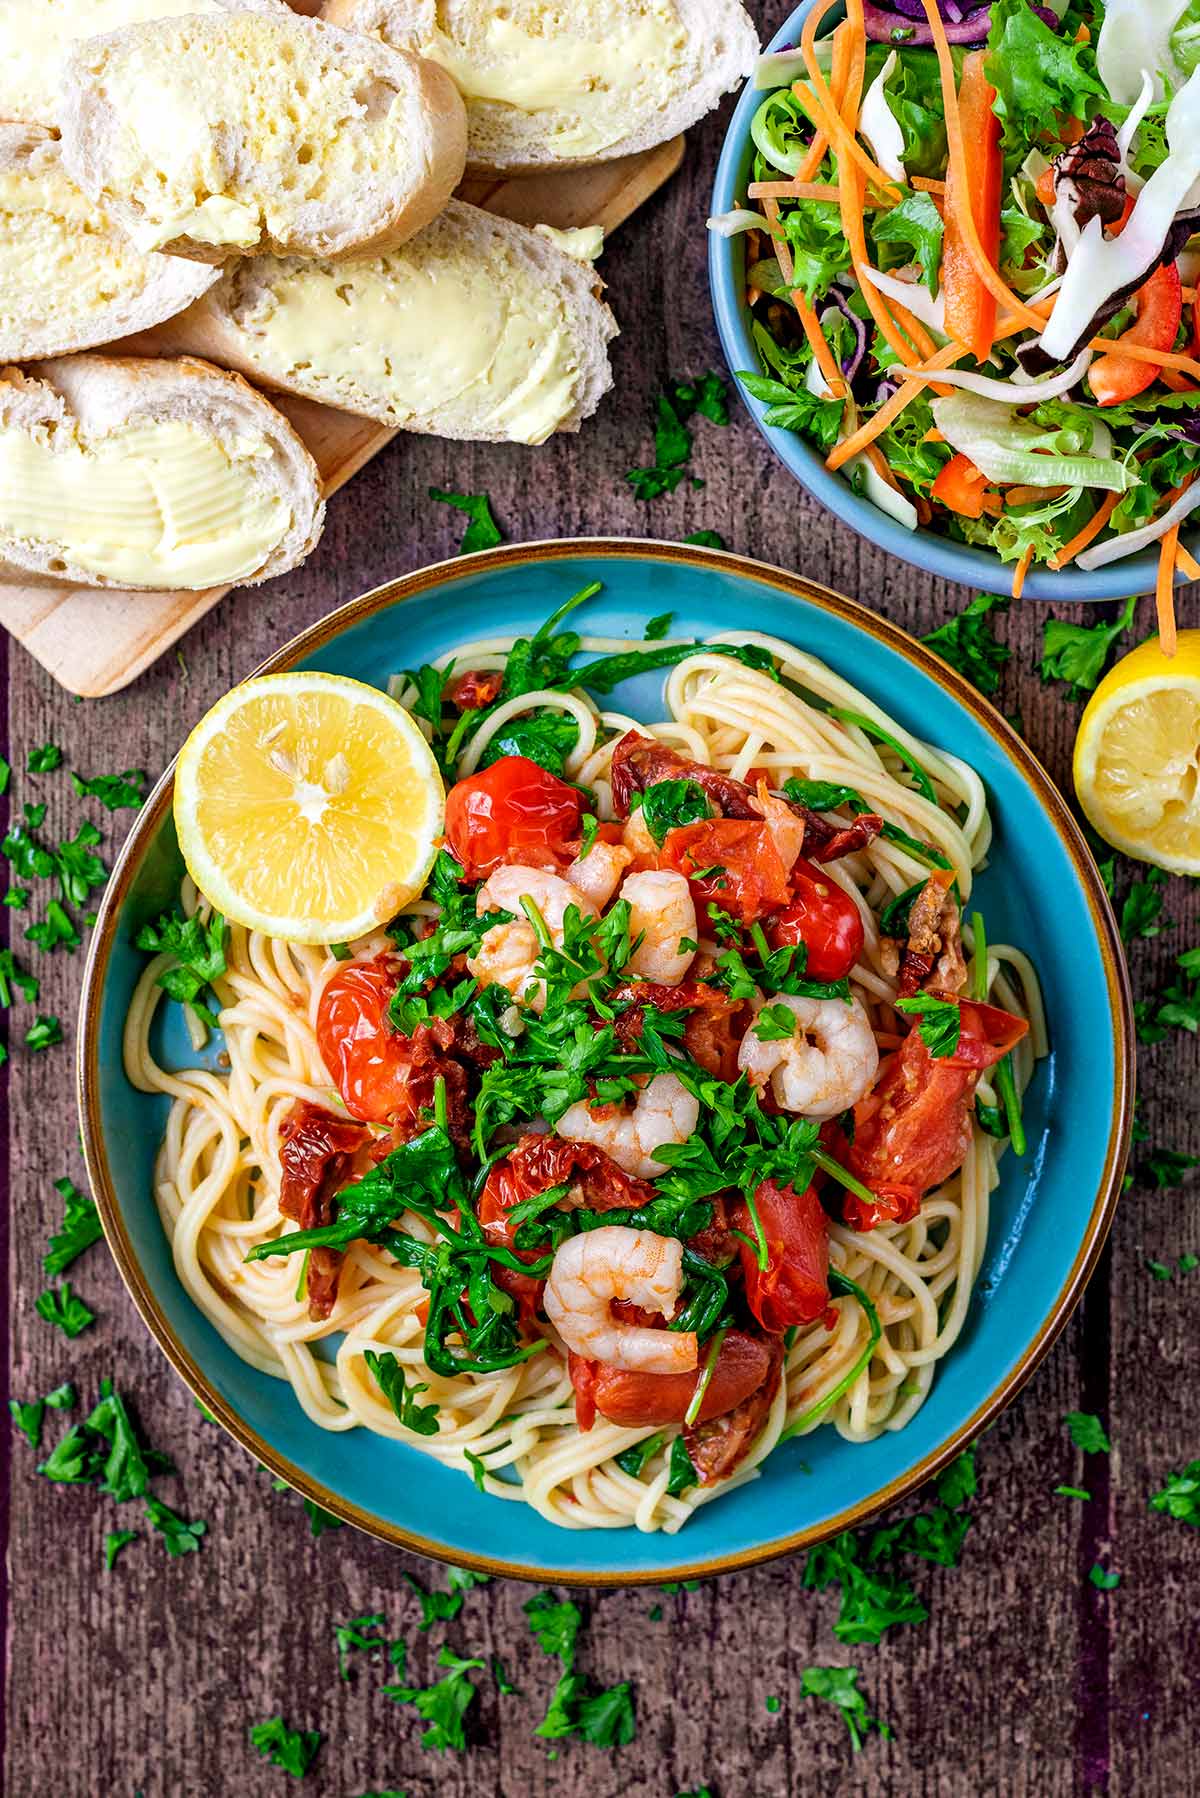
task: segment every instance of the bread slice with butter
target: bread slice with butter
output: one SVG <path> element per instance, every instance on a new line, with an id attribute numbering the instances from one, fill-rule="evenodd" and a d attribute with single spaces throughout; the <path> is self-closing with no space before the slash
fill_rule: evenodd
<path id="1" fill-rule="evenodd" d="M 518 173 L 604 160 L 647 149 L 689 128 L 753 70 L 759 47 L 754 25 L 738 0 L 503 0 L 326 0 L 322 17 L 437 61 L 454 77 L 468 107 L 468 164 L 476 171 Z"/>
<path id="2" fill-rule="evenodd" d="M 452 80 L 438 65 L 316 20 L 234 11 L 219 16 L 158 20 L 78 42 L 66 61 L 59 119 L 65 165 L 75 181 L 119 223 L 142 251 L 155 249 L 217 263 L 248 254 L 337 257 L 401 243 L 437 215 L 463 174 L 466 112 Z"/>
<path id="3" fill-rule="evenodd" d="M 324 510 L 315 463 L 287 420 L 241 378 L 194 359 L 175 361 L 79 355 L 0 370 L 0 582 L 198 591 L 217 586 L 258 583 L 298 565 L 320 537 Z"/>
<path id="4" fill-rule="evenodd" d="M 192 14 L 211 16 L 239 9 L 288 16 L 287 0 L 0 0 L 0 119 L 50 125 L 56 123 L 63 66 L 69 50 L 76 40 L 154 19 Z"/>
<path id="5" fill-rule="evenodd" d="M 440 216 L 408 244 L 379 256 L 332 262 L 255 258 L 234 266 L 171 330 L 206 355 L 260 382 L 399 428 L 463 440 L 540 443 L 556 431 L 576 431 L 612 384 L 606 346 L 618 329 L 609 308 L 596 296 L 593 270 L 537 232 L 459 201 L 451 201 Z"/>
<path id="6" fill-rule="evenodd" d="M 145 256 L 70 179 L 62 168 L 60 145 L 52 132 L 40 126 L 0 124 L 0 364 L 80 351 L 150 327 L 184 310 L 217 279 L 220 271 L 197 262 L 153 253 Z"/>

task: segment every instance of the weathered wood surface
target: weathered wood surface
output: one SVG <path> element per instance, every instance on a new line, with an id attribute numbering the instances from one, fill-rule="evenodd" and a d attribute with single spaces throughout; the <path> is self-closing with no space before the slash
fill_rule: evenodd
<path id="1" fill-rule="evenodd" d="M 931 1621 L 849 1651 L 832 1637 L 833 1595 L 804 1592 L 797 1559 L 662 1598 L 662 1621 L 647 1616 L 657 1593 L 611 1593 L 589 1602 L 584 1665 L 599 1678 L 637 1683 L 639 1736 L 616 1758 L 565 1742 L 556 1762 L 532 1735 L 553 1671 L 526 1633 L 522 1586 L 498 1582 L 473 1594 L 447 1638 L 467 1652 L 501 1652 L 524 1696 L 484 1696 L 470 1754 L 442 1759 L 422 1752 L 414 1717 L 380 1699 L 373 1673 L 337 1680 L 332 1625 L 378 1608 L 414 1643 L 413 1674 L 423 1681 L 429 1661 L 402 1571 L 430 1569 L 348 1530 L 311 1542 L 301 1513 L 200 1416 L 141 1325 L 100 1247 L 74 1270 L 101 1321 L 72 1345 L 33 1314 L 44 1239 L 60 1213 L 52 1179 L 80 1172 L 67 1047 L 36 1056 L 16 1048 L 1 1120 L 11 1196 L 6 1285 L 13 1393 L 27 1399 L 72 1376 L 86 1394 L 110 1371 L 134 1394 L 152 1440 L 172 1451 L 181 1471 L 163 1495 L 211 1526 L 202 1554 L 174 1562 L 143 1538 L 106 1577 L 100 1551 L 114 1508 L 90 1492 L 48 1485 L 20 1437 L 10 1442 L 7 1634 L 7 1790 L 23 1798 L 275 1798 L 289 1790 L 337 1798 L 393 1787 L 418 1798 L 665 1797 L 707 1783 L 720 1798 L 866 1794 L 873 1798 L 1179 1798 L 1198 1790 L 1195 1720 L 1200 1533 L 1147 1510 L 1146 1496 L 1200 1449 L 1196 1338 L 1200 1327 L 1200 1273 L 1160 1285 L 1144 1262 L 1200 1248 L 1197 1184 L 1160 1195 L 1136 1186 L 1122 1203 L 1110 1250 L 1081 1310 L 1029 1387 L 980 1446 L 978 1514 L 959 1570 L 917 1569 Z M 306 569 L 255 594 L 229 597 L 163 662 L 116 699 L 73 705 L 19 649 L 8 651 L 8 723 L 13 759 L 52 736 L 84 774 L 140 765 L 156 773 L 207 705 L 288 635 L 367 586 L 454 550 L 462 520 L 426 500 L 428 486 L 488 491 L 511 539 L 600 531 L 677 538 L 701 526 L 721 530 L 730 546 L 797 569 L 863 599 L 910 629 L 929 630 L 968 596 L 886 560 L 818 511 L 770 460 L 744 416 L 724 431 L 699 423 L 696 464 L 707 485 L 639 506 L 621 479 L 626 466 L 649 459 L 648 415 L 660 382 L 717 365 L 704 271 L 703 223 L 721 123 L 697 133 L 685 172 L 624 231 L 605 271 L 625 334 L 616 346 L 617 389 L 585 434 L 533 452 L 399 439 L 333 502 L 327 539 Z M 1078 708 L 1035 676 L 1044 608 L 1026 605 L 1000 625 L 1014 651 L 1002 698 L 1056 778 L 1065 782 Z M 1143 1114 L 1156 1142 L 1200 1152 L 1195 1040 L 1178 1032 L 1142 1057 Z M 812 1662 L 857 1664 L 873 1707 L 897 1732 L 854 1759 L 838 1716 L 798 1697 L 800 1670 Z M 317 1767 L 301 1786 L 262 1764 L 247 1745 L 247 1725 L 276 1713 L 327 1735 Z M 1148 992 L 1196 931 L 1196 886 L 1172 880 L 1166 907 L 1174 925 L 1134 953 L 1135 986 Z M 1060 1420 L 1073 1407 L 1108 1418 L 1116 1452 L 1088 1462 L 1089 1506 L 1050 1493 L 1082 1475 Z M 44 1009 L 72 1018 L 81 961 L 39 956 Z M 51 802 L 51 822 L 72 828 L 77 812 L 61 776 L 15 782 Z M 1120 1590 L 1102 1595 L 1086 1579 L 1097 1557 L 1123 1572 Z M 26 1027 L 24 1007 L 8 1015 L 15 1041 Z M 1183 599 L 1183 617 L 1198 620 L 1194 590 Z"/>

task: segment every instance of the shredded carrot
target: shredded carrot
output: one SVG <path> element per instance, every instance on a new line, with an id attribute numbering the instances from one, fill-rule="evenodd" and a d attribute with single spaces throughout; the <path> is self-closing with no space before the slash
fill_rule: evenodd
<path id="1" fill-rule="evenodd" d="M 1092 542 L 1104 528 L 1120 497 L 1117 492 L 1109 492 L 1091 518 L 1049 561 L 1048 566 L 1056 571 L 1064 567 Z"/>
<path id="2" fill-rule="evenodd" d="M 790 296 L 795 306 L 819 369 L 834 396 L 843 397 L 846 391 L 844 380 L 822 331 L 816 312 L 808 303 L 802 289 L 792 289 Z"/>
<path id="3" fill-rule="evenodd" d="M 886 195 L 890 204 L 897 204 L 901 194 L 895 183 L 883 172 L 852 135 L 850 129 L 832 104 L 802 81 L 797 80 L 793 85 L 793 91 L 829 138 L 841 161 L 852 160 L 857 163 L 863 176 Z"/>
<path id="4" fill-rule="evenodd" d="M 1086 24 L 1081 23 L 1077 30 L 1075 40 L 1077 43 L 1086 44 L 1090 42 L 1091 38 L 1090 30 Z"/>
<path id="5" fill-rule="evenodd" d="M 917 318 L 899 301 L 892 296 L 888 296 L 888 304 L 897 322 L 913 344 L 918 354 L 927 359 L 935 354 L 937 347 Z M 934 389 L 944 394 L 947 390 L 936 384 Z"/>
<path id="6" fill-rule="evenodd" d="M 846 23 L 852 34 L 853 48 L 846 89 L 840 108 L 835 102 L 818 64 L 815 47 L 818 26 L 838 0 L 821 0 L 805 20 L 801 36 L 801 49 L 812 87 L 807 96 L 801 83 L 794 84 L 793 90 L 807 105 L 809 98 L 824 117 L 811 116 L 828 134 L 841 162 L 851 159 L 858 163 L 865 177 L 898 202 L 900 195 L 896 184 L 862 149 L 855 138 L 862 77 L 865 66 L 865 27 L 861 2 L 848 4 Z M 843 115 L 854 122 L 848 130 Z M 854 80 L 855 69 L 858 74 L 857 86 Z"/>
<path id="7" fill-rule="evenodd" d="M 832 470 L 838 469 L 855 454 L 864 449 L 894 421 L 923 387 L 929 377 L 922 381 L 914 380 L 906 382 L 863 424 L 850 436 L 832 450 L 826 460 L 826 466 Z M 948 345 L 929 360 L 933 370 L 950 366 L 966 353 L 961 346 Z"/>
<path id="8" fill-rule="evenodd" d="M 842 112 L 853 61 L 853 53 L 851 41 L 852 31 L 848 21 L 844 21 L 835 28 L 832 39 L 833 52 L 830 82 L 830 93 L 834 108 L 840 117 Z"/>
<path id="9" fill-rule="evenodd" d="M 823 201 L 835 204 L 840 203 L 841 191 L 837 185 L 811 182 L 803 182 L 798 179 L 751 183 L 748 189 L 748 197 L 754 199 L 771 198 L 786 199 L 790 198 Z M 867 206 L 877 209 L 882 209 L 885 203 L 873 197 L 868 197 L 865 202 Z"/>
<path id="10" fill-rule="evenodd" d="M 1176 567 L 1190 580 L 1200 579 L 1200 565 L 1182 542 L 1178 542 L 1176 552 Z"/>
<path id="11" fill-rule="evenodd" d="M 944 180 L 930 178 L 918 175 L 909 176 L 909 185 L 916 190 L 926 192 L 932 195 L 944 195 L 946 191 L 946 184 Z"/>
<path id="12" fill-rule="evenodd" d="M 1189 392 L 1196 391 L 1196 384 L 1181 376 L 1174 369 L 1163 369 L 1161 377 L 1164 385 L 1174 392 Z"/>
<path id="13" fill-rule="evenodd" d="M 1164 534 L 1161 543 L 1156 588 L 1156 609 L 1160 646 L 1165 656 L 1172 657 L 1177 651 L 1177 636 L 1174 603 L 1174 575 L 1178 544 L 1179 526 L 1177 522 Z"/>
<path id="14" fill-rule="evenodd" d="M 1196 299 L 1197 289 L 1186 285 L 1181 285 L 1180 291 L 1182 300 L 1186 303 L 1194 303 Z"/>
<path id="15" fill-rule="evenodd" d="M 1012 584 L 1012 598 L 1015 600 L 1020 598 L 1033 554 L 1033 545 L 1029 544 L 1026 548 L 1015 567 Z"/>
<path id="16" fill-rule="evenodd" d="M 929 428 L 920 441 L 923 443 L 936 443 L 945 441 L 944 433 L 935 426 Z"/>
<path id="17" fill-rule="evenodd" d="M 1031 485 L 1009 487 L 1004 494 L 1005 503 L 1010 506 L 1019 505 L 1040 501 L 1046 501 L 1059 497 L 1068 491 L 1068 487 L 1061 485 L 1042 487 Z"/>
<path id="18" fill-rule="evenodd" d="M 891 472 L 877 443 L 872 443 L 867 446 L 865 453 L 875 471 L 888 486 L 898 493 L 903 493 L 898 482 Z"/>

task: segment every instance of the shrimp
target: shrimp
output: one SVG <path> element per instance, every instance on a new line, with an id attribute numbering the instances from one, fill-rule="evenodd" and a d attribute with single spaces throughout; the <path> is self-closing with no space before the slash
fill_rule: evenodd
<path id="1" fill-rule="evenodd" d="M 738 1066 L 756 1087 L 770 1084 L 774 1098 L 783 1109 L 819 1119 L 834 1117 L 855 1104 L 871 1088 L 878 1066 L 878 1049 L 868 1017 L 858 998 L 822 1000 L 778 994 L 770 1001 L 772 1012 L 784 1007 L 795 1019 L 792 1035 L 784 1040 L 761 1041 L 752 1025 L 743 1039 L 738 1054 Z M 753 1002 L 756 1016 L 766 1002 L 760 999 Z"/>
<path id="2" fill-rule="evenodd" d="M 586 1100 L 575 1103 L 562 1114 L 556 1125 L 557 1134 L 568 1141 L 594 1143 L 625 1171 L 642 1179 L 652 1179 L 666 1171 L 666 1165 L 653 1157 L 655 1149 L 688 1141 L 695 1131 L 699 1120 L 699 1103 L 674 1074 L 657 1074 L 639 1095 L 631 1111 L 607 1106 L 594 1110 Z"/>
<path id="3" fill-rule="evenodd" d="M 673 987 L 682 981 L 696 953 L 697 921 L 695 907 L 686 877 L 674 871 L 643 871 L 626 876 L 619 895 L 630 904 L 630 940 L 635 943 L 626 968 L 637 977 Z"/>
<path id="4" fill-rule="evenodd" d="M 640 805 L 629 814 L 623 825 L 622 838 L 623 845 L 630 851 L 633 859 L 641 859 L 653 865 L 657 863 L 658 851 L 659 847 L 645 822 Z"/>
<path id="5" fill-rule="evenodd" d="M 544 1292 L 544 1310 L 567 1348 L 578 1355 L 619 1369 L 654 1374 L 676 1374 L 694 1371 L 698 1364 L 698 1346 L 695 1332 L 677 1332 L 621 1322 L 612 1315 L 611 1302 L 619 1300 L 670 1318 L 681 1291 L 683 1245 L 678 1239 L 662 1237 L 653 1231 L 610 1225 L 569 1237 L 556 1251 Z"/>
<path id="6" fill-rule="evenodd" d="M 790 870 L 803 851 L 805 836 L 805 824 L 788 803 L 770 794 L 765 781 L 759 780 L 756 798 L 749 799 L 749 804 L 763 819 L 785 870 Z"/>
<path id="7" fill-rule="evenodd" d="M 566 870 L 564 878 L 598 908 L 603 908 L 612 897 L 625 870 L 633 858 L 633 851 L 620 844 L 612 844 L 597 838 L 586 854 L 575 858 Z"/>
<path id="8" fill-rule="evenodd" d="M 518 914 L 512 921 L 496 925 L 485 933 L 475 954 L 467 958 L 468 971 L 485 986 L 498 983 L 532 1009 L 540 1013 L 546 1004 L 546 984 L 536 976 L 535 966 L 540 954 L 536 933 L 522 912 L 521 898 L 529 898 L 537 907 L 555 944 L 561 947 L 566 910 L 573 904 L 586 919 L 599 915 L 591 901 L 572 884 L 557 875 L 521 865 L 508 865 L 497 868 L 477 893 L 477 916 L 496 909 Z"/>

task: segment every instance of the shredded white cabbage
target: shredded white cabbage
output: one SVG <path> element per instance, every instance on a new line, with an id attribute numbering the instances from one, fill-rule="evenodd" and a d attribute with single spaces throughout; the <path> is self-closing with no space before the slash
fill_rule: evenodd
<path id="1" fill-rule="evenodd" d="M 806 66 L 803 54 L 800 48 L 763 53 L 759 56 L 754 72 L 753 85 L 756 90 L 764 91 L 791 85 L 795 80 L 806 78 Z"/>
<path id="2" fill-rule="evenodd" d="M 848 480 L 860 475 L 862 494 L 881 510 L 910 531 L 916 531 L 919 523 L 917 510 L 904 494 L 891 487 L 877 472 L 868 456 L 862 451 L 846 461 L 843 472 Z M 831 390 L 814 358 L 806 369 L 805 384 L 808 391 L 821 398 L 831 397 Z M 852 400 L 846 405 L 839 443 L 857 427 L 857 414 Z"/>
<path id="3" fill-rule="evenodd" d="M 1045 427 L 1016 413 L 1011 406 L 973 393 L 957 392 L 931 402 L 934 421 L 952 447 L 970 458 L 990 482 L 1046 486 L 1063 485 L 1123 492 L 1141 483 L 1137 474 L 1117 458 L 1065 453 L 1060 449 L 1061 427 Z"/>
<path id="4" fill-rule="evenodd" d="M 1049 379 L 1022 382 L 992 378 L 967 370 L 952 368 L 939 372 L 937 378 L 940 382 L 989 399 L 1000 401 L 1009 406 L 1033 404 L 1065 394 L 1081 379 L 1091 362 L 1094 352 L 1086 346 L 1067 368 Z M 901 368 L 896 371 L 900 378 L 905 378 L 909 371 Z"/>
<path id="5" fill-rule="evenodd" d="M 904 135 L 887 102 L 886 85 L 897 65 L 897 52 L 893 49 L 889 53 L 876 77 L 867 90 L 862 102 L 858 126 L 859 134 L 867 140 L 877 163 L 884 173 L 895 180 L 904 180 L 906 172 L 903 161 Z"/>
<path id="6" fill-rule="evenodd" d="M 1200 480 L 1188 488 L 1165 513 L 1140 528 L 1117 536 L 1084 552 L 1077 557 L 1077 564 L 1085 570 L 1097 568 L 1135 553 L 1165 535 L 1170 528 L 1192 512 L 1200 503 Z"/>
<path id="7" fill-rule="evenodd" d="M 936 297 L 930 295 L 923 282 L 907 282 L 892 274 L 879 271 L 865 264 L 859 272 L 875 287 L 885 294 L 899 301 L 921 322 L 937 333 L 946 341 L 944 313 L 944 295 L 940 288 Z"/>
<path id="8" fill-rule="evenodd" d="M 1156 102 L 1164 99 L 1164 75 L 1172 90 L 1183 80 L 1171 51 L 1170 35 L 1187 5 L 1187 0 L 1108 0 L 1096 47 L 1097 70 L 1112 99 L 1123 105 L 1132 105 L 1138 96 L 1144 73 L 1149 75 L 1153 84 L 1153 97 Z"/>
<path id="9" fill-rule="evenodd" d="M 1099 217 L 1090 219 L 1069 261 L 1055 309 L 1039 341 L 1046 354 L 1061 361 L 1084 331 L 1090 319 L 1111 295 L 1136 283 L 1155 264 L 1174 218 L 1200 175 L 1200 67 L 1173 98 L 1165 120 L 1169 154 L 1140 191 L 1129 219 L 1119 237 L 1105 239 Z"/>
<path id="10" fill-rule="evenodd" d="M 765 222 L 763 215 L 745 208 L 734 208 L 724 213 L 709 216 L 705 223 L 708 230 L 727 238 L 748 230 L 764 228 Z"/>

